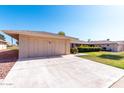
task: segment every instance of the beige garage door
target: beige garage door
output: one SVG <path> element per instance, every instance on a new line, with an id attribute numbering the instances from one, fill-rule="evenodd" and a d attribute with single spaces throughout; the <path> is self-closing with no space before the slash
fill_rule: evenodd
<path id="1" fill-rule="evenodd" d="M 43 38 L 30 37 L 26 38 L 28 37 L 23 37 L 23 39 L 21 39 L 22 43 L 20 47 L 20 48 L 24 47 L 22 48 L 24 49 L 20 49 L 20 55 L 22 58 L 27 57 L 25 58 L 30 57 L 46 57 L 59 55 L 66 54 L 66 40 L 57 39 Z M 23 50 L 23 54 L 22 52 Z"/>

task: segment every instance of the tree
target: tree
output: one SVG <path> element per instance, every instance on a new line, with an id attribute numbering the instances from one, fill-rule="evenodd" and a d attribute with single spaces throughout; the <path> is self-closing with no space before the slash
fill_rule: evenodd
<path id="1" fill-rule="evenodd" d="M 1 34 L 0 35 L 0 39 L 5 40 L 5 36 Z"/>
<path id="2" fill-rule="evenodd" d="M 107 39 L 107 41 L 110 41 L 110 39 Z"/>
<path id="3" fill-rule="evenodd" d="M 88 42 L 92 41 L 90 40 L 92 39 L 88 39 Z"/>
<path id="4" fill-rule="evenodd" d="M 65 32 L 61 31 L 57 33 L 59 34 L 57 35 L 61 35 L 65 36 Z"/>

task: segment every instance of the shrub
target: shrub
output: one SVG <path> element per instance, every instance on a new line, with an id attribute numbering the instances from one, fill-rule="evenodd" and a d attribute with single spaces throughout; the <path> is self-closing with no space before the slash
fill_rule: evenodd
<path id="1" fill-rule="evenodd" d="M 78 47 L 78 52 L 90 52 L 101 51 L 103 49 L 100 47 L 84 47 L 80 46 L 82 47 Z"/>
<path id="2" fill-rule="evenodd" d="M 71 49 L 71 53 L 74 54 L 78 53 L 78 48 L 76 47 L 72 48 Z"/>

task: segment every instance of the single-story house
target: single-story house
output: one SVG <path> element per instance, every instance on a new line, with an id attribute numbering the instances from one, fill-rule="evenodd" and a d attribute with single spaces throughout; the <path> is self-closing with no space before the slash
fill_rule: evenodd
<path id="1" fill-rule="evenodd" d="M 92 45 L 101 47 L 105 50 L 109 51 L 118 52 L 124 51 L 124 42 L 122 41 L 112 41 L 105 40 L 101 41 L 90 41 L 89 44 Z"/>
<path id="2" fill-rule="evenodd" d="M 5 41 L 0 39 L 0 50 L 5 49 L 7 49 L 7 42 Z"/>
<path id="3" fill-rule="evenodd" d="M 23 58 L 39 57 L 43 57 L 56 56 L 70 54 L 70 41 L 72 38 L 73 37 L 59 35 L 57 34 L 50 33 L 46 32 L 31 31 L 27 31 L 19 30 L 21 31 L 17 30 L 19 31 L 13 30 L 1 30 L 5 33 L 11 36 L 17 40 L 18 40 L 19 44 L 19 57 L 20 59 Z"/>
<path id="4" fill-rule="evenodd" d="M 124 41 L 114 41 L 106 40 L 92 41 L 84 41 L 76 40 L 78 41 L 73 41 L 72 40 L 71 45 L 76 46 L 84 45 L 93 46 L 100 47 L 107 51 L 119 52 L 124 51 Z"/>
<path id="5" fill-rule="evenodd" d="M 43 57 L 58 56 L 63 55 L 70 54 L 70 48 L 73 47 L 83 45 L 93 46 L 97 46 L 101 47 L 106 50 L 111 51 L 124 51 L 124 41 L 107 41 L 109 40 L 103 41 L 93 41 L 85 42 L 87 41 L 82 41 L 77 38 L 66 36 L 64 36 L 47 32 L 36 31 L 32 31 L 16 30 L 1 30 L 5 33 L 11 36 L 17 40 L 18 40 L 19 46 L 19 59 L 26 58 L 39 57 Z"/>

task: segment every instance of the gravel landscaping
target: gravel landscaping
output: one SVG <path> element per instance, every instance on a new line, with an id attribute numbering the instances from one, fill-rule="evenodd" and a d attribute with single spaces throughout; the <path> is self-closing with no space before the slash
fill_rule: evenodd
<path id="1" fill-rule="evenodd" d="M 3 51 L 4 50 L 0 51 L 0 79 L 4 79 L 8 73 L 14 65 L 18 58 L 18 50 L 5 50 Z"/>

